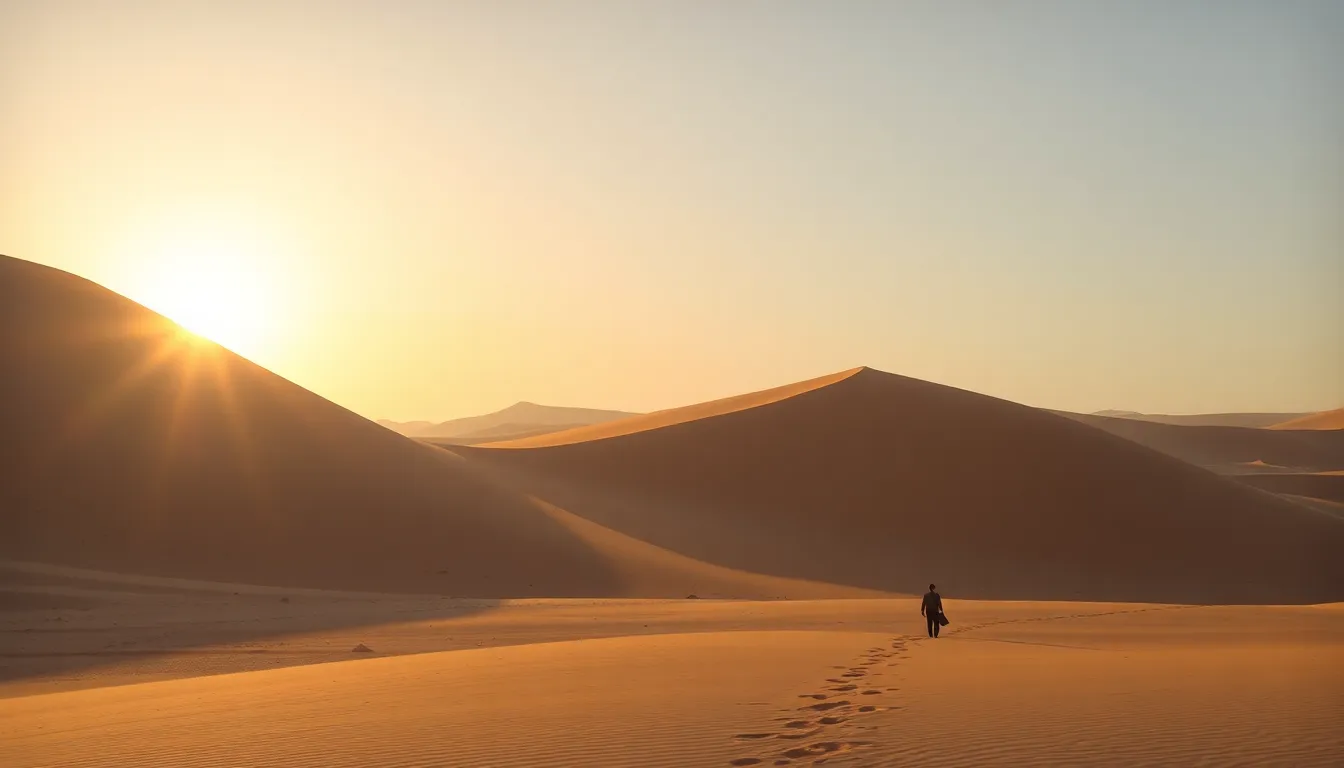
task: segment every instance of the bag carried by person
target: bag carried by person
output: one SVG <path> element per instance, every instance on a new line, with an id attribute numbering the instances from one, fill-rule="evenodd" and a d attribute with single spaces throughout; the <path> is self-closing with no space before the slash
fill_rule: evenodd
<path id="1" fill-rule="evenodd" d="M 950 623 L 948 619 L 944 613 L 940 611 L 937 617 L 937 622 L 939 626 L 946 626 Z"/>

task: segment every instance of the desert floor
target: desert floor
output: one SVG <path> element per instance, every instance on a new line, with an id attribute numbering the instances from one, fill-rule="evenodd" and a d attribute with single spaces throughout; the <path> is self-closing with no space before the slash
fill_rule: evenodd
<path id="1" fill-rule="evenodd" d="M 1344 606 L 1207 607 L 1130 604 L 958 601 L 946 595 L 951 624 L 938 641 L 928 639 L 914 599 L 741 602 L 710 600 L 469 600 L 257 588 L 155 579 L 111 580 L 85 572 L 27 573 L 0 592 L 0 766 L 452 766 L 1007 765 L 1344 765 Z"/>

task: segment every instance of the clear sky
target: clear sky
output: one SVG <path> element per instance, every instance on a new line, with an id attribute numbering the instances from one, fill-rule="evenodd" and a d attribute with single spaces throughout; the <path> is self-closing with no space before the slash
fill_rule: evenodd
<path id="1" fill-rule="evenodd" d="M 163 311 L 318 393 L 371 417 L 438 419 L 492 410 L 517 400 L 642 410 L 682 405 L 865 364 L 1044 407 L 1175 412 L 1326 409 L 1344 403 L 1344 2 L 787 2 L 279 2 L 0 0 L 0 252 L 68 269 Z"/>

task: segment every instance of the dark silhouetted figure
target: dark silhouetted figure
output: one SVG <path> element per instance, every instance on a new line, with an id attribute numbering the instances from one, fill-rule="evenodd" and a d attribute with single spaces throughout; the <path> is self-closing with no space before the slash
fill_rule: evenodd
<path id="1" fill-rule="evenodd" d="M 936 639 L 939 635 L 940 626 L 939 618 L 943 611 L 941 597 L 935 590 L 935 585 L 930 583 L 928 592 L 923 597 L 920 614 L 926 617 L 929 637 Z"/>

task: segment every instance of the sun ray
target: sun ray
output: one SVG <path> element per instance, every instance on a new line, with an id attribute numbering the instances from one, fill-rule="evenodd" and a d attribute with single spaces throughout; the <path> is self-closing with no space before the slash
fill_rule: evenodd
<path id="1" fill-rule="evenodd" d="M 161 342 L 145 357 L 127 369 L 106 388 L 95 393 L 68 416 L 59 432 L 61 441 L 75 440 L 95 428 L 110 412 L 115 405 L 123 399 L 148 377 L 172 359 L 179 356 L 191 344 L 179 334 L 163 333 Z"/>
<path id="2" fill-rule="evenodd" d="M 240 405 L 229 367 L 226 363 L 227 353 L 221 350 L 219 354 L 212 356 L 209 361 L 209 373 L 221 401 L 221 409 L 232 440 L 233 456 L 238 462 L 245 487 L 258 510 L 265 510 L 269 503 L 260 472 L 247 409 Z"/>

